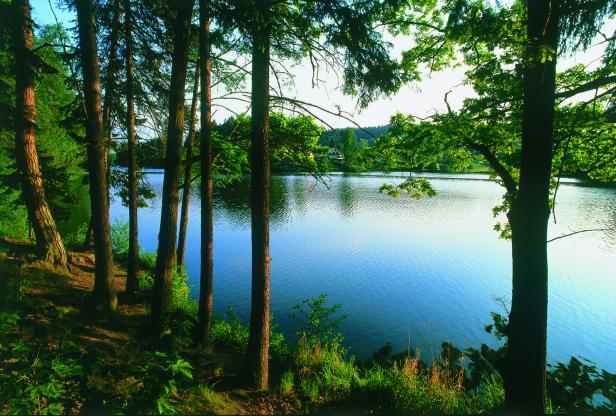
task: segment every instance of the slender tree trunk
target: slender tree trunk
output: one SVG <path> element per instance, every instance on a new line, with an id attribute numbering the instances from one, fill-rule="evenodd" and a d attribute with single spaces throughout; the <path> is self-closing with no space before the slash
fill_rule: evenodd
<path id="1" fill-rule="evenodd" d="M 194 140 L 197 103 L 199 91 L 199 64 L 197 63 L 195 70 L 195 77 L 189 122 L 190 124 L 186 147 L 186 157 L 183 186 L 182 195 L 181 211 L 177 253 L 177 261 L 178 271 L 182 273 L 184 266 L 184 262 L 186 242 L 186 237 L 188 221 L 188 207 L 190 199 L 191 175 Z"/>
<path id="2" fill-rule="evenodd" d="M 84 94 L 86 113 L 86 138 L 88 145 L 88 166 L 90 187 L 91 210 L 93 221 L 94 247 L 96 263 L 93 297 L 95 302 L 95 307 L 102 307 L 109 310 L 115 310 L 117 303 L 113 280 L 113 267 L 110 232 L 109 205 L 105 157 L 105 141 L 101 103 L 98 56 L 93 5 L 91 0 L 77 0 L 76 4 L 78 21 L 79 39 L 84 88 Z"/>
<path id="3" fill-rule="evenodd" d="M 269 330 L 270 308 L 270 265 L 269 242 L 269 184 L 270 172 L 269 149 L 269 98 L 270 0 L 256 0 L 256 14 L 259 18 L 253 33 L 252 58 L 252 103 L 251 126 L 252 134 L 251 157 L 251 226 L 252 248 L 252 286 L 250 328 L 247 355 L 247 375 L 255 389 L 267 389 L 268 381 Z"/>
<path id="4" fill-rule="evenodd" d="M 179 0 L 173 4 L 176 8 L 175 37 L 172 64 L 169 105 L 169 115 L 162 203 L 158 250 L 151 313 L 151 322 L 153 331 L 158 334 L 162 330 L 164 316 L 169 310 L 171 299 L 171 289 L 173 272 L 176 268 L 176 252 L 177 220 L 179 197 L 179 181 L 181 162 L 181 149 L 184 125 L 184 107 L 185 87 L 188 59 L 189 39 L 191 18 L 194 0 Z"/>
<path id="5" fill-rule="evenodd" d="M 28 0 L 13 0 L 12 5 L 15 13 L 14 22 L 14 38 L 16 58 L 16 113 L 15 117 L 16 131 L 16 148 L 17 160 L 23 186 L 23 194 L 28 212 L 30 226 L 36 237 L 36 242 L 41 256 L 47 261 L 65 266 L 67 259 L 65 248 L 57 228 L 45 196 L 35 142 L 36 112 L 35 108 L 34 71 L 30 60 L 33 39 L 31 13 L 30 5 Z"/>
<path id="6" fill-rule="evenodd" d="M 105 133 L 105 157 L 107 181 L 107 186 L 110 186 L 111 167 L 109 158 L 111 147 L 111 110 L 114 92 L 116 84 L 115 80 L 117 75 L 117 71 L 120 67 L 120 63 L 117 58 L 118 43 L 120 28 L 120 18 L 121 14 L 120 9 L 120 0 L 115 0 L 114 3 L 112 30 L 110 35 L 108 68 L 105 74 L 105 92 L 103 104 L 103 125 Z M 109 194 L 109 188 L 107 192 Z"/>
<path id="7" fill-rule="evenodd" d="M 211 88 L 211 64 L 212 66 L 209 12 L 209 0 L 200 0 L 200 23 L 199 40 L 201 76 L 202 85 L 201 94 L 201 118 L 200 139 L 201 161 L 201 260 L 199 310 L 199 324 L 198 343 L 204 346 L 208 343 L 212 316 L 213 296 L 213 202 L 212 165 Z"/>
<path id="8" fill-rule="evenodd" d="M 113 13 L 112 30 L 110 35 L 109 52 L 109 61 L 105 76 L 105 93 L 103 101 L 103 123 L 105 142 L 105 169 L 107 177 L 107 186 L 109 187 L 110 179 L 110 171 L 109 156 L 111 140 L 111 113 L 112 101 L 115 85 L 115 79 L 117 70 L 119 66 L 117 59 L 117 54 L 120 23 L 120 0 L 115 0 Z M 94 227 L 92 218 L 91 217 L 86 233 L 84 241 L 84 249 L 91 250 L 94 248 L 94 238 L 93 231 Z M 107 193 L 109 198 L 109 190 L 108 188 Z"/>
<path id="9" fill-rule="evenodd" d="M 504 376 L 506 403 L 510 410 L 518 412 L 545 413 L 547 314 L 548 288 L 547 231 L 549 216 L 549 195 L 552 157 L 555 96 L 556 53 L 558 41 L 559 0 L 528 1 L 528 41 L 524 79 L 523 124 L 519 190 L 508 215 L 512 229 L 513 282 L 512 303 L 508 329 L 508 354 L 506 358 Z"/>
<path id="10" fill-rule="evenodd" d="M 128 160 L 128 194 L 129 216 L 129 240 L 127 270 L 126 293 L 129 298 L 133 296 L 137 287 L 137 278 L 139 257 L 138 234 L 137 168 L 136 155 L 135 118 L 134 87 L 133 47 L 132 42 L 132 19 L 131 4 L 130 0 L 124 0 L 125 36 L 126 83 L 127 107 Z"/>

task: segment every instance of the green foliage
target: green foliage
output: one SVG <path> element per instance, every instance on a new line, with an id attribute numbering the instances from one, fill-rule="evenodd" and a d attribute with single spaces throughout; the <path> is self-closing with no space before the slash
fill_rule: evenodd
<path id="1" fill-rule="evenodd" d="M 193 378 L 193 366 L 183 358 L 158 351 L 152 352 L 145 352 L 142 365 L 137 366 L 135 370 L 135 380 L 141 387 L 139 394 L 135 399 L 134 408 L 140 412 L 164 414 L 178 414 L 181 402 L 178 398 L 177 394 L 180 389 L 186 389 L 189 383 Z"/>
<path id="2" fill-rule="evenodd" d="M 0 400 L 5 406 L 3 411 L 10 414 L 40 414 L 58 415 L 67 413 L 82 399 L 80 395 L 80 386 L 83 376 L 83 368 L 72 356 L 78 348 L 76 344 L 67 340 L 68 330 L 57 344 L 50 345 L 25 343 L 19 336 L 19 315 L 15 313 L 0 312 L 0 353 L 4 361 L 0 367 Z"/>
<path id="3" fill-rule="evenodd" d="M 129 224 L 124 217 L 119 217 L 114 220 L 110 230 L 111 232 L 112 248 L 113 252 L 117 254 L 123 254 L 128 252 L 130 235 L 129 234 Z"/>
<path id="4" fill-rule="evenodd" d="M 282 374 L 280 384 L 280 393 L 284 396 L 291 394 L 294 388 L 295 382 L 294 374 L 291 370 L 287 370 Z"/>
<path id="5" fill-rule="evenodd" d="M 327 298 L 327 294 L 320 294 L 316 298 L 303 300 L 301 305 L 296 305 L 292 307 L 299 314 L 293 314 L 289 316 L 301 325 L 296 331 L 299 336 L 304 338 L 312 345 L 322 344 L 326 345 L 340 343 L 341 341 L 341 334 L 336 331 L 339 325 L 346 317 L 344 316 L 334 317 L 342 306 L 340 304 L 336 304 L 330 307 L 326 306 Z"/>
<path id="6" fill-rule="evenodd" d="M 238 317 L 229 306 L 227 313 L 227 319 L 214 315 L 212 322 L 210 332 L 213 343 L 221 348 L 231 350 L 239 354 L 244 355 L 249 336 L 248 327 L 242 324 Z"/>
<path id="7" fill-rule="evenodd" d="M 318 342 L 314 343 L 308 342 L 306 338 L 301 338 L 297 346 L 295 360 L 295 366 L 299 375 L 299 386 L 302 393 L 312 402 L 337 400 L 350 393 L 352 388 L 357 382 L 359 375 L 358 369 L 353 358 L 347 358 L 345 349 L 335 342 L 323 346 Z"/>
<path id="8" fill-rule="evenodd" d="M 198 386 L 198 393 L 200 401 L 204 402 L 209 405 L 214 407 L 216 409 L 222 409 L 226 406 L 224 400 L 220 398 L 218 394 L 214 391 L 212 386 L 202 384 L 202 385 Z"/>
<path id="9" fill-rule="evenodd" d="M 188 283 L 188 275 L 183 271 L 179 273 L 176 269 L 173 274 L 172 287 L 171 310 L 178 310 L 182 311 L 188 315 L 196 315 L 198 307 L 196 300 L 191 297 L 191 287 Z"/>
<path id="10" fill-rule="evenodd" d="M 45 43 L 57 44 L 68 35 L 65 31 L 55 26 L 42 26 L 35 34 L 35 56 L 39 64 L 35 65 L 36 125 L 36 144 L 46 196 L 59 229 L 65 228 L 65 223 L 75 223 L 75 205 L 78 201 L 84 176 L 85 148 L 82 144 L 84 132 L 77 93 L 69 78 L 68 65 L 62 52 L 55 47 L 37 47 Z M 14 106 L 15 102 L 14 60 L 12 42 L 12 11 L 8 2 L 2 2 L 0 17 L 0 84 L 1 88 L 0 105 L 0 234 L 16 238 L 23 238 L 27 236 L 28 228 L 27 216 L 21 196 L 21 184 L 15 162 Z"/>
<path id="11" fill-rule="evenodd" d="M 110 186 L 115 189 L 119 198 L 124 206 L 128 206 L 129 202 L 128 189 L 128 182 L 129 178 L 127 169 L 112 169 L 110 177 Z M 156 196 L 155 192 L 147 181 L 143 172 L 139 171 L 137 173 L 137 206 L 140 208 L 148 207 L 147 201 L 155 198 Z"/>
<path id="12" fill-rule="evenodd" d="M 400 197 L 403 191 L 405 192 L 410 196 L 418 200 L 425 196 L 431 197 L 436 195 L 436 192 L 427 179 L 423 178 L 414 178 L 410 176 L 402 182 L 396 185 L 390 184 L 384 184 L 379 188 L 379 192 L 384 193 L 392 197 Z"/>
<path id="13" fill-rule="evenodd" d="M 607 414 L 612 413 L 616 410 L 616 376 L 604 370 L 599 371 L 594 364 L 582 358 L 572 357 L 568 363 L 548 364 L 547 373 L 547 389 L 549 401 L 546 410 L 547 414 L 587 412 L 603 412 Z M 465 382 L 468 387 L 476 390 L 481 401 L 487 405 L 496 402 L 502 388 L 498 371 L 507 351 L 506 332 L 508 319 L 497 313 L 492 313 L 493 323 L 485 326 L 486 332 L 493 334 L 502 344 L 496 348 L 491 348 L 484 344 L 477 348 L 469 348 L 462 353 L 450 344 L 445 344 L 443 349 L 451 351 L 454 355 L 467 357 L 469 361 L 468 367 L 470 372 Z"/>

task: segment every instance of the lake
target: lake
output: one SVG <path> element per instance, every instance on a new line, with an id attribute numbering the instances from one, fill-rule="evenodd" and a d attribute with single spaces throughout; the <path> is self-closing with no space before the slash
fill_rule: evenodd
<path id="1" fill-rule="evenodd" d="M 276 323 L 287 336 L 292 337 L 297 323 L 289 317 L 293 306 L 322 293 L 327 294 L 329 303 L 342 303 L 341 313 L 348 318 L 339 326 L 350 352 L 364 359 L 387 342 L 393 343 L 395 352 L 418 347 L 426 360 L 438 353 L 441 342 L 447 340 L 460 347 L 477 346 L 481 343 L 496 345 L 494 337 L 483 330 L 483 326 L 491 321 L 490 312 L 506 313 L 500 299 L 509 300 L 511 295 L 511 242 L 499 238 L 493 227 L 498 220 L 493 217 L 492 208 L 501 202 L 504 189 L 484 175 L 427 175 L 437 192 L 435 197 L 416 200 L 405 196 L 396 199 L 377 192 L 381 184 L 401 182 L 401 176 L 369 173 L 360 175 L 331 174 L 327 187 L 307 176 L 274 176 L 271 182 L 271 308 Z M 550 362 L 567 361 L 571 355 L 586 357 L 610 372 L 616 371 L 616 190 L 584 186 L 582 182 L 568 179 L 559 188 L 556 209 L 557 224 L 550 218 L 549 238 L 584 229 L 607 228 L 611 230 L 578 234 L 549 243 L 549 297 L 548 358 Z M 214 210 L 214 310 L 223 315 L 230 306 L 243 322 L 248 322 L 250 306 L 251 255 L 250 232 L 250 187 L 248 179 L 215 192 Z M 191 191 L 186 260 L 194 296 L 198 294 L 200 258 L 200 204 L 198 187 Z M 139 239 L 142 251 L 156 251 L 160 216 L 160 198 L 139 211 Z M 127 210 L 116 197 L 111 209 L 112 218 L 128 218 Z M 147 178 L 159 197 L 162 190 L 163 174 L 149 173 Z"/>

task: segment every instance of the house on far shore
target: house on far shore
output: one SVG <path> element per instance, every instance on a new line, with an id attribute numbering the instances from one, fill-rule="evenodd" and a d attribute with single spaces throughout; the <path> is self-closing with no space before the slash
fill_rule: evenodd
<path id="1" fill-rule="evenodd" d="M 329 160 L 342 163 L 345 159 L 342 153 L 335 147 L 330 147 L 327 155 Z"/>

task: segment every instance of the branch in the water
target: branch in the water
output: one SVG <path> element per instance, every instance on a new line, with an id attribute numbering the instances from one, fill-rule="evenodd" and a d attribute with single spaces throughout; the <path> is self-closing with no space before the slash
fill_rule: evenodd
<path id="1" fill-rule="evenodd" d="M 612 229 L 606 228 L 598 228 L 596 229 L 590 229 L 582 230 L 563 235 L 547 240 L 547 243 L 549 243 L 556 240 L 574 235 L 586 232 L 601 231 L 608 231 Z"/>

